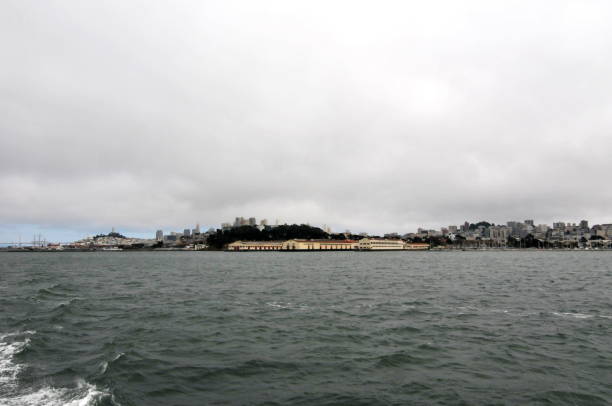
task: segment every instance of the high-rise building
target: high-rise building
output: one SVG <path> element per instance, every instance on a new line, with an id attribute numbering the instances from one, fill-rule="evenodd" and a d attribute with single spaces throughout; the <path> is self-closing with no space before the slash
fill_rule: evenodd
<path id="1" fill-rule="evenodd" d="M 158 241 L 162 241 L 164 236 L 163 234 L 163 230 L 157 230 L 156 233 L 156 240 Z"/>
<path id="2" fill-rule="evenodd" d="M 268 225 L 268 221 L 267 219 L 263 219 L 260 221 L 260 225 L 265 227 L 266 226 Z"/>
<path id="3" fill-rule="evenodd" d="M 499 243 L 505 243 L 512 232 L 512 228 L 509 226 L 492 226 L 489 230 L 490 238 L 495 241 Z"/>
<path id="4" fill-rule="evenodd" d="M 580 223 L 580 228 L 583 230 L 587 230 L 589 229 L 588 222 L 587 220 L 581 220 Z"/>
<path id="5" fill-rule="evenodd" d="M 250 217 L 248 220 L 248 225 L 251 226 L 256 226 L 257 224 L 256 218 L 254 217 Z"/>
<path id="6" fill-rule="evenodd" d="M 508 221 L 507 224 L 507 228 L 508 226 L 511 230 L 511 235 L 516 237 L 517 236 L 521 236 L 522 232 L 523 234 L 525 224 L 517 221 Z"/>
<path id="7" fill-rule="evenodd" d="M 565 229 L 565 223 L 563 222 L 553 222 L 553 229 L 559 230 L 564 229 Z"/>
<path id="8" fill-rule="evenodd" d="M 533 227 L 534 225 L 534 220 L 524 220 L 524 223 L 527 225 L 529 225 Z"/>
<path id="9" fill-rule="evenodd" d="M 192 236 L 191 235 L 191 230 L 189 229 L 184 229 L 183 236 L 188 237 Z"/>
<path id="10" fill-rule="evenodd" d="M 196 234 L 200 234 L 200 224 L 198 223 L 196 223 L 196 227 L 193 229 L 193 233 Z"/>

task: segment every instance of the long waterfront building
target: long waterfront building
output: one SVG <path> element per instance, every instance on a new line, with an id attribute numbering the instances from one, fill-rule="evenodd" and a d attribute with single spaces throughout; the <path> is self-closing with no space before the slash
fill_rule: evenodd
<path id="1" fill-rule="evenodd" d="M 423 243 L 407 243 L 401 240 L 393 239 L 381 239 L 366 238 L 359 240 L 330 240 L 324 239 L 318 240 L 298 239 L 294 239 L 283 241 L 237 241 L 227 245 L 227 251 L 386 251 L 409 250 L 427 250 L 430 248 L 429 244 Z"/>

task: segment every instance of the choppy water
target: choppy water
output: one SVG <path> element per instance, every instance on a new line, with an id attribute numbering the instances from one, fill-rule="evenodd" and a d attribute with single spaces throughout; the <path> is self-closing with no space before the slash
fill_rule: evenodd
<path id="1" fill-rule="evenodd" d="M 134 253 L 0 253 L 0 405 L 110 405 L 297 404 L 301 405 L 482 404 L 605 405 L 612 400 L 612 252 L 296 253 Z"/>

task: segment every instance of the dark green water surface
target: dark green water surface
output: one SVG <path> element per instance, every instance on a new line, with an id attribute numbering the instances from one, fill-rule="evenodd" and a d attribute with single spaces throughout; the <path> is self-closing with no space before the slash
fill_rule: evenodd
<path id="1" fill-rule="evenodd" d="M 0 405 L 402 405 L 515 405 L 607 405 L 612 400 L 612 252 L 457 252 L 343 253 L 101 252 L 97 253 L 0 253 Z"/>

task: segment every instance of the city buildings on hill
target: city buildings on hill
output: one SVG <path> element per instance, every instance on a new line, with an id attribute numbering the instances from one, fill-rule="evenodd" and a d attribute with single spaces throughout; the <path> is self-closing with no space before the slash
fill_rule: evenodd
<path id="1" fill-rule="evenodd" d="M 550 225 L 536 223 L 534 219 L 526 219 L 522 221 L 508 221 L 504 224 L 496 224 L 483 221 L 476 223 L 465 222 L 459 225 L 448 225 L 437 230 L 431 229 L 419 228 L 416 233 L 410 233 L 402 235 L 395 233 L 385 233 L 383 239 L 372 238 L 366 233 L 352 235 L 348 230 L 344 233 L 344 238 L 360 241 L 363 249 L 367 244 L 372 249 L 398 249 L 402 242 L 423 243 L 441 247 L 479 247 L 502 248 L 612 248 L 612 224 L 600 224 L 590 226 L 588 220 L 582 220 L 577 223 L 558 221 Z M 260 230 L 270 227 L 264 219 L 258 226 L 255 218 L 236 217 L 234 223 L 222 223 L 222 230 L 228 230 L 245 226 L 256 227 Z M 322 230 L 331 236 L 337 236 L 332 233 L 330 228 L 324 225 Z"/>
<path id="2" fill-rule="evenodd" d="M 454 243 L 458 241 L 470 245 L 475 245 L 494 247 L 518 246 L 547 248 L 556 247 L 573 247 L 577 248 L 608 247 L 612 246 L 612 224 L 605 224 L 589 226 L 588 220 L 582 220 L 578 223 L 562 222 L 563 221 L 553 222 L 552 226 L 545 224 L 536 224 L 534 220 L 529 219 L 522 221 L 509 221 L 502 225 L 485 222 L 473 223 L 466 222 L 460 226 L 450 225 L 439 230 L 428 230 L 419 228 L 416 233 L 405 234 L 404 238 L 411 239 L 420 239 L 445 238 Z"/>
<path id="3" fill-rule="evenodd" d="M 225 222 L 221 224 L 221 230 L 231 230 L 232 228 L 236 228 L 246 226 L 256 227 L 261 230 L 265 229 L 267 227 L 276 227 L 274 226 L 270 226 L 267 219 L 262 219 L 258 225 L 256 217 L 250 217 L 247 219 L 243 217 L 236 217 L 233 223 Z"/>
<path id="4" fill-rule="evenodd" d="M 150 239 L 128 238 L 114 231 L 70 243 L 54 244 L 32 243 L 31 248 L 44 248 L 44 244 L 52 248 L 96 249 L 117 247 L 127 249 L 218 249 L 227 248 L 238 251 L 319 250 L 358 250 L 365 251 L 388 250 L 410 250 L 431 248 L 554 248 L 612 249 L 612 223 L 590 225 L 589 221 L 584 219 L 577 222 L 554 221 L 551 225 L 538 223 L 531 219 L 520 221 L 508 221 L 504 224 L 497 224 L 484 221 L 473 223 L 467 221 L 459 225 L 450 225 L 435 229 L 418 228 L 416 232 L 401 235 L 397 233 L 387 233 L 382 237 L 369 235 L 365 233 L 353 234 L 348 231 L 334 234 L 326 224 L 321 228 L 305 225 L 277 225 L 269 225 L 265 218 L 258 223 L 256 217 L 236 217 L 233 223 L 223 223 L 220 229 L 209 228 L 205 233 L 197 223 L 195 227 L 167 233 L 160 229 L 155 232 L 155 237 Z M 8 245 L 7 248 L 21 248 L 22 244 Z"/>

